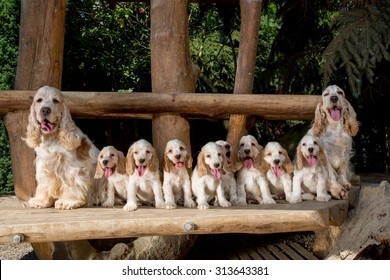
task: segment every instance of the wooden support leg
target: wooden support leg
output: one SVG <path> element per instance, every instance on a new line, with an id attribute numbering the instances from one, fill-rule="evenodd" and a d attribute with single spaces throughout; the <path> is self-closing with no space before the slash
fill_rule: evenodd
<path id="1" fill-rule="evenodd" d="M 259 27 L 260 27 L 260 21 L 262 1 L 260 0 L 253 1 L 247 0 L 240 0 L 241 18 L 240 43 L 238 60 L 235 79 L 234 94 L 245 94 L 252 93 L 257 48 Z M 227 140 L 233 147 L 237 147 L 240 139 L 246 131 L 247 116 L 243 115 L 231 115 Z M 233 153 L 233 159 L 235 159 L 235 155 Z"/>

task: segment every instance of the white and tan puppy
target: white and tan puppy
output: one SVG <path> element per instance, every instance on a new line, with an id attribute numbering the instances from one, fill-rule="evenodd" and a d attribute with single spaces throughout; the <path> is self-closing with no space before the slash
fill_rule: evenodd
<path id="1" fill-rule="evenodd" d="M 225 193 L 225 197 L 230 201 L 232 205 L 236 205 L 237 203 L 237 189 L 235 175 L 233 171 L 234 170 L 233 166 L 233 162 L 231 158 L 232 155 L 231 150 L 231 146 L 227 141 L 221 140 L 219 140 L 215 143 L 222 147 L 226 157 L 226 161 L 230 171 L 232 172 L 228 173 L 225 173 L 221 176 L 222 184 Z"/>
<path id="2" fill-rule="evenodd" d="M 296 166 L 293 179 L 293 192 L 289 203 L 298 203 L 304 200 L 313 200 L 314 198 L 318 201 L 325 202 L 330 200 L 331 196 L 327 193 L 328 165 L 324 150 L 318 138 L 310 135 L 306 135 L 301 140 L 297 148 L 296 157 Z"/>
<path id="3" fill-rule="evenodd" d="M 198 209 L 204 210 L 209 208 L 209 203 L 214 202 L 214 206 L 228 207 L 232 204 L 226 199 L 224 190 L 222 186 L 222 182 L 221 178 L 227 167 L 226 158 L 222 148 L 214 142 L 210 142 L 202 147 L 197 159 L 197 164 L 192 173 L 192 190 L 196 198 Z"/>
<path id="4" fill-rule="evenodd" d="M 164 154 L 163 161 L 164 178 L 163 183 L 163 191 L 166 207 L 168 209 L 173 209 L 177 207 L 177 202 L 181 202 L 184 203 L 184 207 L 196 207 L 196 204 L 193 199 L 189 174 L 187 169 L 192 168 L 192 158 L 188 148 L 180 139 L 174 139 L 167 142 Z"/>
<path id="5" fill-rule="evenodd" d="M 127 187 L 127 204 L 122 208 L 126 211 L 133 211 L 138 208 L 137 201 L 142 205 L 153 205 L 157 208 L 165 208 L 162 191 L 162 187 L 159 170 L 159 163 L 155 149 L 147 140 L 141 139 L 131 145 L 126 156 L 126 170 L 129 175 L 129 181 Z"/>
<path id="6" fill-rule="evenodd" d="M 292 182 L 291 175 L 294 171 L 294 167 L 290 159 L 286 150 L 277 142 L 269 142 L 264 148 L 262 152 L 262 156 L 260 167 L 261 172 L 265 174 L 268 180 L 270 190 L 272 195 L 277 199 L 285 199 L 289 202 L 292 190 Z"/>
<path id="7" fill-rule="evenodd" d="M 98 156 L 98 163 L 96 169 L 95 175 L 95 179 L 99 179 L 105 176 L 108 181 L 108 186 L 107 190 L 106 199 L 102 203 L 102 207 L 110 207 L 114 206 L 115 202 L 115 197 L 119 198 L 120 202 L 125 202 L 127 198 L 127 188 L 129 177 L 126 171 L 126 166 L 125 168 L 126 161 L 125 157 L 123 153 L 112 146 L 105 146 L 100 152 Z"/>
<path id="8" fill-rule="evenodd" d="M 238 205 L 246 205 L 247 201 L 252 202 L 254 201 L 260 204 L 276 204 L 275 200 L 273 199 L 268 185 L 268 181 L 265 173 L 260 170 L 261 156 L 263 148 L 257 141 L 255 137 L 251 135 L 245 135 L 240 140 L 238 155 L 238 159 L 243 163 L 243 167 L 237 172 L 237 183 Z"/>

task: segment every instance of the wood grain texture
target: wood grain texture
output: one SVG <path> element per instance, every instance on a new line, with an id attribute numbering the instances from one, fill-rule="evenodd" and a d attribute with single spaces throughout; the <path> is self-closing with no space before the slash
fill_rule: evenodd
<path id="1" fill-rule="evenodd" d="M 20 233 L 25 235 L 25 242 L 39 242 L 96 239 L 160 235 L 212 234 L 229 233 L 250 233 L 263 234 L 279 232 L 292 232 L 311 231 L 326 228 L 333 219 L 329 214 L 338 212 L 329 209 L 343 209 L 347 208 L 347 202 L 333 200 L 327 203 L 321 203 L 313 201 L 306 201 L 300 204 L 292 204 L 282 203 L 275 205 L 249 205 L 245 207 L 236 207 L 224 208 L 214 207 L 205 211 L 194 209 L 180 208 L 173 210 L 157 209 L 149 207 L 143 207 L 131 213 L 123 211 L 121 207 L 108 209 L 99 207 L 91 208 L 83 208 L 66 211 L 57 210 L 53 208 L 43 209 L 35 209 L 14 207 L 6 209 L 0 209 L 0 243 L 10 243 L 14 234 Z M 186 222 L 191 222 L 195 224 L 195 229 L 191 232 L 185 232 L 183 228 Z"/>
<path id="2" fill-rule="evenodd" d="M 88 92 L 63 92 L 65 98 L 65 102 L 70 109 L 73 117 L 78 118 L 132 118 L 136 114 L 179 113 L 200 117 L 221 118 L 227 118 L 230 114 L 249 115 L 254 115 L 266 120 L 313 120 L 315 109 L 322 97 L 318 95 L 284 95 L 262 94 L 214 94 L 170 93 L 162 92 L 158 93 Z M 8 112 L 19 110 L 25 110 L 30 107 L 35 91 L 0 91 L 0 115 L 4 115 Z"/>

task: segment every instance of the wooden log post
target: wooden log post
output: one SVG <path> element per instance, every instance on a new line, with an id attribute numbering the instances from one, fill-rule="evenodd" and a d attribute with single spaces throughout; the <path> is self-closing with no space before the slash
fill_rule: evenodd
<path id="1" fill-rule="evenodd" d="M 260 24 L 261 9 L 262 5 L 262 0 L 240 0 L 241 20 L 239 53 L 235 79 L 234 94 L 252 93 L 254 73 L 258 40 L 258 35 Z M 227 138 L 227 140 L 233 147 L 237 147 L 240 139 L 244 135 L 248 116 L 240 114 L 235 114 L 230 116 L 229 127 Z M 236 159 L 235 152 L 233 148 L 233 159 Z"/>

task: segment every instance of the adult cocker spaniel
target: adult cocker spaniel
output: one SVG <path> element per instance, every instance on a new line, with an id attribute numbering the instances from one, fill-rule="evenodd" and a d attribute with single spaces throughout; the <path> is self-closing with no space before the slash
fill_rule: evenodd
<path id="1" fill-rule="evenodd" d="M 329 165 L 329 177 L 330 189 L 333 197 L 338 199 L 347 197 L 347 191 L 351 189 L 351 185 L 349 181 L 353 174 L 352 166 L 350 160 L 353 155 L 352 142 L 352 137 L 358 134 L 359 124 L 356 118 L 356 112 L 346 98 L 343 90 L 336 85 L 330 85 L 323 91 L 321 102 L 316 106 L 315 117 L 312 128 L 307 133 L 318 137 L 325 151 Z"/>
<path id="2" fill-rule="evenodd" d="M 29 206 L 33 208 L 46 208 L 54 205 L 56 209 L 71 209 L 78 208 L 88 203 L 88 199 L 92 190 L 99 189 L 99 181 L 94 180 L 94 175 L 97 158 L 99 151 L 90 140 L 75 124 L 65 103 L 60 90 L 49 86 L 44 86 L 39 89 L 35 95 L 30 110 L 25 141 L 28 146 L 35 149 L 36 157 L 35 163 L 37 187 L 35 196 L 29 200 Z"/>

